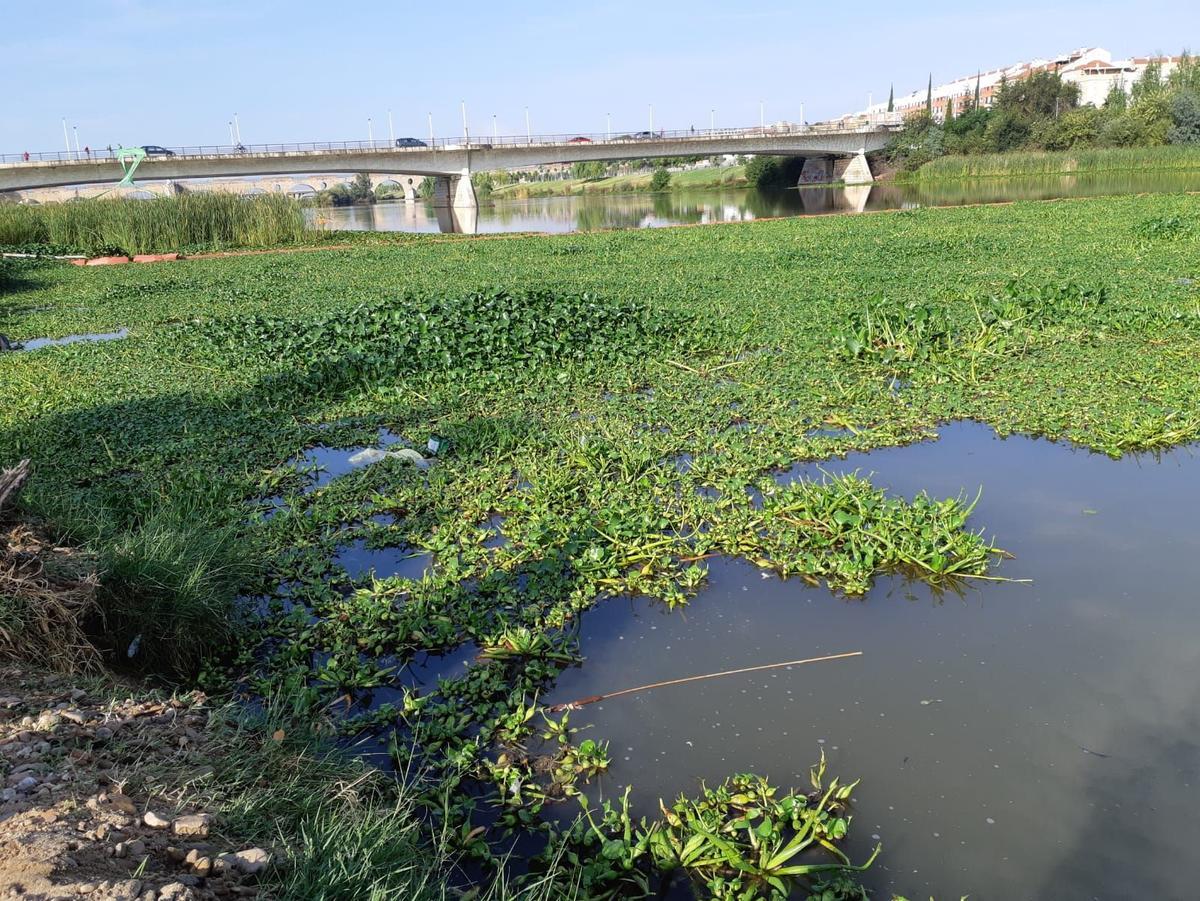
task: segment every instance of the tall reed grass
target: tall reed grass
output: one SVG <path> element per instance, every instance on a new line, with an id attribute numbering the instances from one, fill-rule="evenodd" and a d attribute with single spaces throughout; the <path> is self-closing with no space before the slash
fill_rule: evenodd
<path id="1" fill-rule="evenodd" d="M 1200 169 L 1200 146 L 1183 145 L 1152 147 L 1116 148 L 1092 148 L 1058 152 L 1041 151 L 942 157 L 925 164 L 911 177 L 917 180 L 955 179 L 1046 175 L 1131 170 L 1179 170 Z"/>
<path id="2" fill-rule="evenodd" d="M 17 247 L 44 245 L 82 253 L 122 252 L 131 254 L 203 249 L 275 246 L 300 242 L 307 235 L 302 206 L 295 198 L 274 194 L 249 197 L 223 192 L 200 192 L 147 200 L 107 198 L 30 206 L 13 204 L 0 205 L 0 246 Z"/>

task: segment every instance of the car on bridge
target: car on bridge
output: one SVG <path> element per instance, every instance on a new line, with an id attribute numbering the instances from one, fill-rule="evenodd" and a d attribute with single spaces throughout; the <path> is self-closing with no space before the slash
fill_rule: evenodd
<path id="1" fill-rule="evenodd" d="M 141 148 L 147 156 L 175 156 L 175 152 L 159 145 L 142 145 Z"/>
<path id="2" fill-rule="evenodd" d="M 422 148 L 428 146 L 426 142 L 412 137 L 402 137 L 395 140 L 395 146 L 399 148 Z"/>
<path id="3" fill-rule="evenodd" d="M 572 144 L 589 144 L 593 143 L 592 139 L 582 136 L 578 136 L 570 139 L 565 143 Z"/>

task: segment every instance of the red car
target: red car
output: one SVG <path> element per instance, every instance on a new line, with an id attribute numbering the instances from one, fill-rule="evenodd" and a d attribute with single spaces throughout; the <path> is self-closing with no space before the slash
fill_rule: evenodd
<path id="1" fill-rule="evenodd" d="M 593 141 L 589 138 L 581 136 L 577 136 L 569 140 L 567 143 L 572 144 L 589 144 Z"/>

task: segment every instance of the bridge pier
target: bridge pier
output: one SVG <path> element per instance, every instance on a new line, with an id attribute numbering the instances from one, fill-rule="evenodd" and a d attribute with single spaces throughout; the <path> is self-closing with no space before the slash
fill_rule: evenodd
<path id="1" fill-rule="evenodd" d="M 470 169 L 464 168 L 461 174 L 457 175 L 436 176 L 433 203 L 435 207 L 469 210 L 478 208 L 478 203 L 471 179 Z"/>
<path id="2" fill-rule="evenodd" d="M 851 160 L 843 175 L 842 181 L 847 185 L 861 185 L 873 183 L 874 178 L 863 150 L 860 150 Z"/>
<path id="3" fill-rule="evenodd" d="M 799 186 L 813 184 L 826 184 L 834 181 L 834 161 L 832 157 L 823 156 L 819 157 L 806 157 L 804 161 L 799 179 Z"/>

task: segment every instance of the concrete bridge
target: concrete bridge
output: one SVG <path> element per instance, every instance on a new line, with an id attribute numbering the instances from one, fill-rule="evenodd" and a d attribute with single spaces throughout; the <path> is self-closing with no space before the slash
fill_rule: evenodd
<path id="1" fill-rule="evenodd" d="M 259 145 L 246 148 L 214 147 L 177 148 L 172 155 L 147 156 L 137 168 L 136 178 L 151 181 L 277 176 L 318 172 L 363 173 L 396 177 L 407 194 L 426 175 L 436 179 L 434 204 L 442 207 L 477 208 L 477 201 L 470 179 L 471 172 L 522 168 L 556 163 L 731 154 L 798 156 L 827 162 L 842 156 L 850 160 L 841 177 L 846 184 L 865 184 L 873 180 L 865 154 L 883 148 L 900 123 L 878 115 L 817 125 L 783 125 L 746 129 L 643 133 L 632 135 L 571 135 L 444 139 L 426 146 L 396 147 L 379 141 L 286 145 Z M 119 163 L 105 151 L 81 158 L 68 153 L 0 156 L 0 192 L 75 185 L 114 184 L 124 175 Z M 821 162 L 832 173 L 832 163 Z"/>
<path id="2" fill-rule="evenodd" d="M 268 193 L 279 193 L 300 197 L 312 195 L 320 191 L 338 186 L 348 187 L 353 176 L 345 173 L 310 173 L 301 175 L 206 179 L 193 181 L 151 181 L 139 179 L 136 185 L 116 188 L 110 183 L 101 183 L 41 188 L 28 188 L 20 192 L 12 192 L 12 196 L 19 201 L 60 202 L 104 196 L 131 197 L 137 199 L 168 196 L 193 190 L 230 192 L 250 196 Z M 397 197 L 410 201 L 414 200 L 423 177 L 370 172 L 373 187 L 393 186 Z"/>

